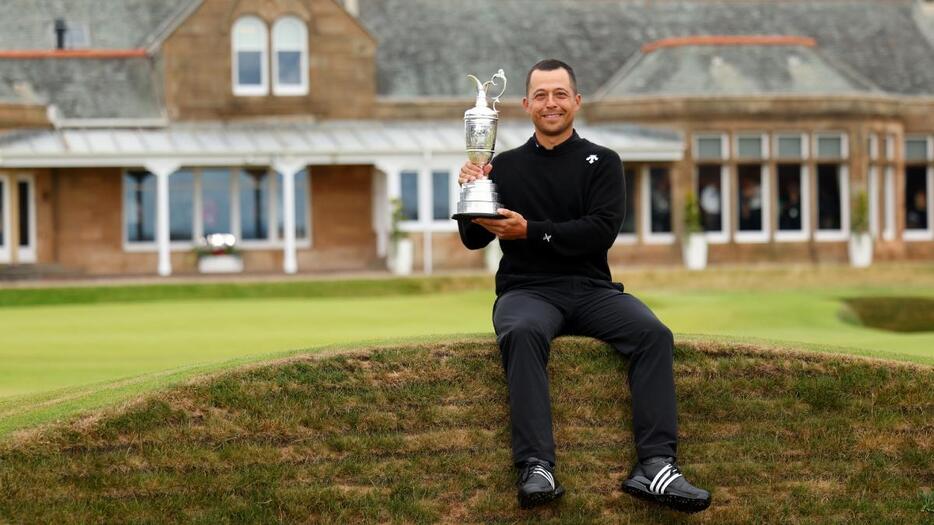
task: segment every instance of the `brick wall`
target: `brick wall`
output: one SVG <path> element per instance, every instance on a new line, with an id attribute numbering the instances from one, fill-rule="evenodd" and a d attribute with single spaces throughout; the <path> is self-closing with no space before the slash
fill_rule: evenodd
<path id="1" fill-rule="evenodd" d="M 293 116 L 332 118 L 356 118 L 371 116 L 376 91 L 374 62 L 376 43 L 358 21 L 347 13 L 333 0 L 291 0 L 272 2 L 261 0 L 207 0 L 165 41 L 160 58 L 164 69 L 165 97 L 170 118 L 179 120 L 220 119 L 252 117 Z M 258 16 L 266 22 L 270 37 L 274 21 L 284 15 L 295 16 L 307 22 L 309 58 L 309 94 L 302 96 L 275 96 L 271 94 L 264 96 L 234 96 L 232 88 L 231 30 L 235 21 L 242 15 Z"/>

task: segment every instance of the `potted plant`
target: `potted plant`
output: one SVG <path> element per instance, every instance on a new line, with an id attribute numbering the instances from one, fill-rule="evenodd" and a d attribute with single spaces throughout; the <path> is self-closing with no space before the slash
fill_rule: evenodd
<path id="1" fill-rule="evenodd" d="M 861 268 L 871 266 L 873 255 L 873 240 L 869 230 L 868 198 L 864 191 L 859 191 L 852 197 L 851 208 L 851 233 L 848 245 L 849 258 L 851 266 Z"/>
<path id="2" fill-rule="evenodd" d="M 242 259 L 236 247 L 236 237 L 231 234 L 214 233 L 203 237 L 200 243 L 195 246 L 194 250 L 198 260 L 198 268 L 200 273 L 238 273 L 243 271 L 243 264 Z"/>
<path id="3" fill-rule="evenodd" d="M 682 253 L 685 266 L 690 270 L 703 270 L 707 263 L 707 241 L 704 235 L 702 226 L 700 209 L 696 195 L 691 191 L 686 196 L 684 211 L 684 228 L 682 242 Z"/>
<path id="4" fill-rule="evenodd" d="M 390 202 L 392 212 L 391 217 L 390 240 L 390 251 L 387 263 L 389 269 L 393 274 L 400 275 L 410 275 L 413 269 L 414 251 L 413 243 L 409 236 L 408 232 L 404 231 L 400 228 L 400 223 L 404 220 L 404 216 L 401 199 L 397 198 L 393 198 Z"/>

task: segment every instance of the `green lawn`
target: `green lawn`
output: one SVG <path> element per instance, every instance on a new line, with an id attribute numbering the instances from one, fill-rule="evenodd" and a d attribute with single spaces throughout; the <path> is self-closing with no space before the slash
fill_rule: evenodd
<path id="1" fill-rule="evenodd" d="M 371 340 L 388 340 L 462 333 L 491 333 L 490 308 L 494 297 L 487 278 L 410 280 L 262 284 L 95 288 L 62 290 L 0 290 L 0 433 L 96 406 L 104 405 L 209 370 L 296 350 Z M 802 274 L 802 269 L 722 270 L 693 275 L 686 272 L 646 272 L 621 275 L 629 288 L 652 307 L 659 317 L 678 334 L 705 334 L 768 340 L 810 349 L 851 352 L 934 365 L 934 332 L 896 333 L 861 327 L 844 320 L 841 298 L 869 295 L 934 297 L 934 264 L 917 268 L 883 267 L 870 273 L 820 268 Z M 365 297 L 368 288 L 379 296 Z"/>

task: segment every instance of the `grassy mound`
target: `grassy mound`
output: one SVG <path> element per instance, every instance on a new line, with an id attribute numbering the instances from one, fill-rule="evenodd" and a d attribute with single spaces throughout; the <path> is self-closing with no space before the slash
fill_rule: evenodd
<path id="1" fill-rule="evenodd" d="M 676 356 L 683 466 L 689 478 L 713 491 L 715 501 L 709 511 L 693 516 L 680 515 L 634 500 L 617 489 L 633 458 L 625 371 L 627 363 L 599 342 L 565 338 L 555 342 L 550 368 L 559 459 L 558 475 L 569 492 L 558 505 L 531 511 L 517 510 L 509 457 L 506 394 L 494 341 L 482 339 L 291 359 L 227 373 L 150 397 L 120 410 L 0 444 L 0 521 L 57 523 L 402 522 L 496 522 L 749 523 L 920 523 L 933 517 L 930 491 L 934 483 L 934 371 L 930 367 L 703 343 L 679 343 Z"/>
<path id="2" fill-rule="evenodd" d="M 898 332 L 934 332 L 934 299 L 922 297 L 857 297 L 844 299 L 844 302 L 855 317 L 859 324 L 869 327 Z"/>

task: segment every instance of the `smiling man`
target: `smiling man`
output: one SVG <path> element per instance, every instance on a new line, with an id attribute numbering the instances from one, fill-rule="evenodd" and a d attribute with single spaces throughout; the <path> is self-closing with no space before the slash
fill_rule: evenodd
<path id="1" fill-rule="evenodd" d="M 493 308 L 493 320 L 509 390 L 513 461 L 518 470 L 518 502 L 523 508 L 546 503 L 565 493 L 555 476 L 556 459 L 552 423 L 547 368 L 551 340 L 560 335 L 582 335 L 604 340 L 630 361 L 628 376 L 632 397 L 633 430 L 638 460 L 621 488 L 630 494 L 688 512 L 702 511 L 710 505 L 710 494 L 689 484 L 676 465 L 677 419 L 673 371 L 673 338 L 670 332 L 640 300 L 624 292 L 622 284 L 612 282 L 606 255 L 615 240 L 624 215 L 624 183 L 621 159 L 614 151 L 582 139 L 572 127 L 582 103 L 573 69 L 563 62 L 551 59 L 539 62 L 529 70 L 523 106 L 534 124 L 534 135 L 522 146 L 499 154 L 483 170 L 468 162 L 460 169 L 459 184 L 489 175 L 497 186 L 503 219 L 459 220 L 461 240 L 468 249 L 480 249 L 498 237 L 504 253 L 496 277 L 496 301 Z"/>

